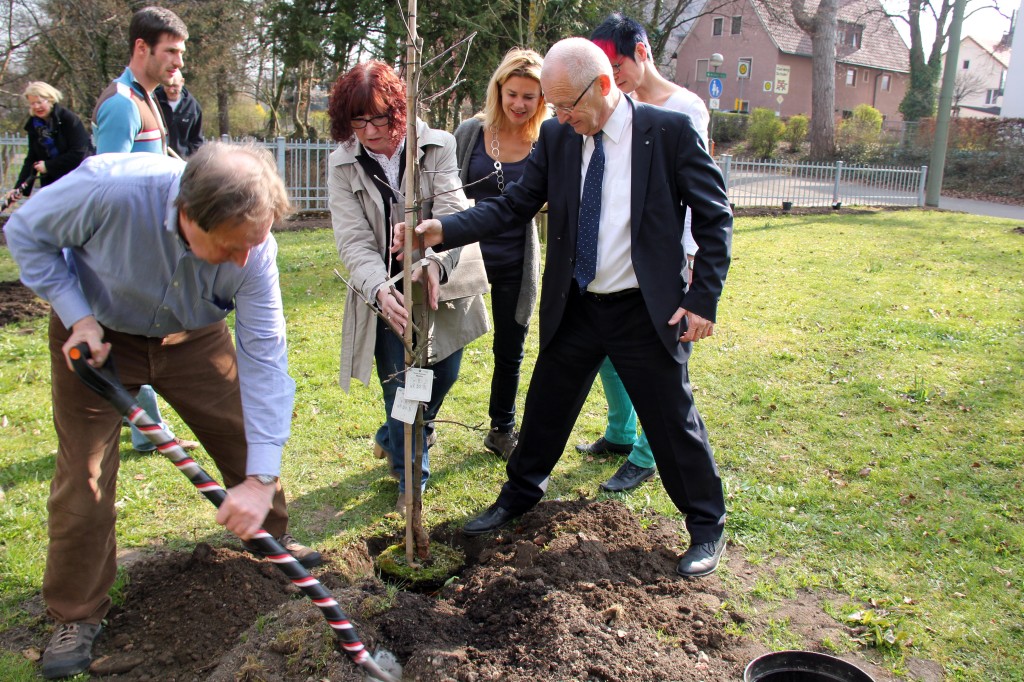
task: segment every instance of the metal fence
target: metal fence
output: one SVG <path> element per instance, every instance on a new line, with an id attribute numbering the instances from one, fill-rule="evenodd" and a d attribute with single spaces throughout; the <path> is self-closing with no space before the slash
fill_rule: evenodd
<path id="1" fill-rule="evenodd" d="M 879 206 L 888 205 L 923 206 L 927 173 L 927 165 L 919 168 L 863 166 L 848 166 L 841 161 L 829 164 L 821 163 L 786 163 L 768 160 L 759 161 L 735 159 L 728 155 L 722 155 L 719 160 L 730 201 L 737 206 L 780 206 L 787 202 L 792 206 L 817 207 L 861 205 Z"/>
<path id="2" fill-rule="evenodd" d="M 719 159 L 730 201 L 737 207 L 780 206 L 785 202 L 797 207 L 815 207 L 863 205 L 879 206 L 886 205 L 923 206 L 927 168 L 848 166 L 841 161 L 830 164 L 790 163 L 734 159 L 731 155 L 722 155 Z M 327 157 L 338 145 L 332 141 L 278 139 L 257 141 L 272 151 L 296 209 L 302 211 L 327 211 Z M 11 188 L 20 170 L 27 139 L 22 135 L 1 135 L 0 140 L 0 188 Z"/>
<path id="3" fill-rule="evenodd" d="M 258 141 L 273 152 L 277 161 L 278 171 L 284 180 L 294 207 L 299 211 L 328 211 L 327 190 L 327 167 L 328 157 L 337 147 L 337 143 L 330 140 L 287 140 L 281 136 L 275 139 Z M 221 139 L 226 142 L 233 141 L 224 135 Z"/>
<path id="4" fill-rule="evenodd" d="M 0 139 L 0 191 L 6 195 L 6 191 L 13 188 L 21 169 L 25 153 L 27 149 L 27 139 L 25 135 L 1 134 Z"/>

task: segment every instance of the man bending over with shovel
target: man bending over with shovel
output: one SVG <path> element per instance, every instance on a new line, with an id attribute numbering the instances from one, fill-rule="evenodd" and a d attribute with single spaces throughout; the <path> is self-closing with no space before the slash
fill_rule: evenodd
<path id="1" fill-rule="evenodd" d="M 307 568 L 320 564 L 320 555 L 289 536 L 285 498 L 278 478 L 282 450 L 289 435 L 295 384 L 288 374 L 285 327 L 276 261 L 277 245 L 269 229 L 290 209 L 287 194 L 267 151 L 212 142 L 198 150 L 187 162 L 149 154 L 106 154 L 90 158 L 60 182 L 36 193 L 6 224 L 6 237 L 24 283 L 52 305 L 49 332 L 54 420 L 59 446 L 48 504 L 49 547 L 42 589 L 48 613 L 58 624 L 42 659 L 42 674 L 49 679 L 71 676 L 89 669 L 94 641 L 112 601 L 108 595 L 116 574 L 115 508 L 121 414 L 75 376 L 67 356 L 74 346 L 87 342 L 95 367 L 104 364 L 113 349 L 119 379 L 132 392 L 150 383 L 191 428 L 215 462 L 228 489 L 216 521 L 246 541 L 262 526 Z M 237 353 L 224 319 L 234 309 Z"/>

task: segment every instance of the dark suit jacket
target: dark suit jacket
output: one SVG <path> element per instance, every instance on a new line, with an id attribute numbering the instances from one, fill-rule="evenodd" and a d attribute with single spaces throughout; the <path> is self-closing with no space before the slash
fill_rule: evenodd
<path id="1" fill-rule="evenodd" d="M 684 362 L 688 355 L 679 342 L 683 325 L 671 327 L 666 323 L 680 306 L 714 322 L 719 299 L 730 262 L 732 216 L 721 173 L 705 149 L 690 119 L 684 114 L 628 100 L 633 107 L 631 197 L 631 259 L 649 315 L 665 347 L 678 362 Z M 520 181 L 510 185 L 503 196 L 482 202 L 472 209 L 442 218 L 444 248 L 465 245 L 527 220 L 548 202 L 548 241 L 540 304 L 540 344 L 543 349 L 552 339 L 562 319 L 573 278 L 581 182 L 582 136 L 553 118 L 543 124 L 538 142 Z M 682 272 L 686 257 L 681 244 L 686 206 L 692 210 L 692 234 L 699 247 L 691 288 L 686 292 Z"/>

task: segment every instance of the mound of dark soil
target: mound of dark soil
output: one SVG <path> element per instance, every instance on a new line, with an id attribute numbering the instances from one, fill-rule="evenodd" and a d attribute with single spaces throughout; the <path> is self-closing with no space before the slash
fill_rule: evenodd
<path id="1" fill-rule="evenodd" d="M 19 281 L 0 282 L 0 326 L 20 322 L 47 314 L 50 309 L 49 305 L 40 299 Z"/>
<path id="2" fill-rule="evenodd" d="M 317 576 L 332 592 L 370 651 L 388 650 L 404 667 L 404 680 L 460 682 L 559 680 L 648 681 L 739 681 L 745 664 L 767 650 L 752 637 L 729 634 L 735 624 L 756 635 L 765 623 L 735 610 L 737 585 L 756 577 L 737 549 L 727 560 L 733 586 L 728 588 L 717 575 L 685 581 L 674 574 L 681 534 L 676 522 L 655 517 L 641 520 L 618 501 L 542 502 L 513 527 L 497 535 L 469 539 L 450 527 L 436 530 L 432 541 L 455 544 L 465 551 L 468 563 L 462 573 L 435 594 L 412 593 L 383 583 L 371 574 L 371 555 L 397 539 L 379 537 L 344 552 L 330 552 Z M 333 635 L 319 612 L 273 565 L 232 548 L 199 544 L 192 553 L 156 552 L 126 566 L 128 581 L 121 606 L 114 608 L 95 647 L 94 678 L 137 682 L 360 682 L 363 672 L 336 650 Z M 838 641 L 849 632 L 822 612 L 820 597 L 803 592 L 791 603 L 771 608 L 771 619 L 783 619 L 816 648 L 824 640 Z M 37 597 L 26 604 L 33 623 L 0 633 L 0 647 L 37 659 L 50 634 Z M 892 679 L 861 660 L 855 661 L 883 680 Z"/>

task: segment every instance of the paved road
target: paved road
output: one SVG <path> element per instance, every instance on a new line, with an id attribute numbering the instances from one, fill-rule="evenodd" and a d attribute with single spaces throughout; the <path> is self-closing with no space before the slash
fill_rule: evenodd
<path id="1" fill-rule="evenodd" d="M 981 201 L 940 196 L 939 208 L 977 215 L 1014 219 L 1024 221 L 1024 206 Z"/>

